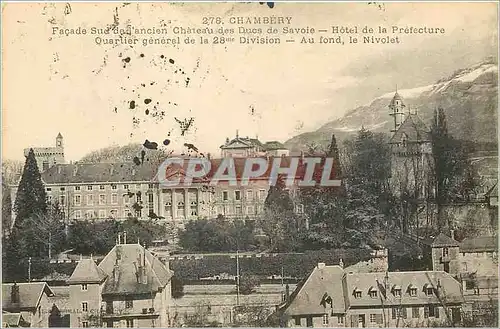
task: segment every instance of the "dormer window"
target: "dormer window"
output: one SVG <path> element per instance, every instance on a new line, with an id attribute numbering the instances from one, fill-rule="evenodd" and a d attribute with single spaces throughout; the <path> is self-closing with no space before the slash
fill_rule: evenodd
<path id="1" fill-rule="evenodd" d="M 434 291 L 433 287 L 432 287 L 427 284 L 425 284 L 424 287 L 424 291 L 427 296 L 429 296 L 433 295 Z"/>
<path id="2" fill-rule="evenodd" d="M 372 287 L 370 287 L 370 289 L 368 291 L 369 296 L 372 298 L 377 298 L 378 294 L 378 292 L 376 288 Z"/>
<path id="3" fill-rule="evenodd" d="M 411 297 L 416 297 L 417 295 L 417 288 L 414 286 L 410 284 L 410 286 L 408 288 L 408 292 Z"/>
<path id="4" fill-rule="evenodd" d="M 401 287 L 399 285 L 395 285 L 392 290 L 393 291 L 393 295 L 396 297 L 401 297 Z"/>
<path id="5" fill-rule="evenodd" d="M 357 298 L 361 298 L 362 296 L 362 291 L 357 288 L 355 288 L 353 292 L 354 297 Z"/>

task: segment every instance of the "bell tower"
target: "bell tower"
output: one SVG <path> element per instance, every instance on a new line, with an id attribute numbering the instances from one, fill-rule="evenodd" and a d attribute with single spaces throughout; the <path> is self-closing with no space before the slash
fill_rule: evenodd
<path id="1" fill-rule="evenodd" d="M 63 138 L 61 134 L 62 133 L 58 133 L 57 137 L 56 138 L 56 147 L 61 148 L 63 148 Z"/>
<path id="2" fill-rule="evenodd" d="M 396 91 L 388 107 L 389 107 L 390 111 L 389 115 L 393 117 L 394 127 L 390 132 L 395 133 L 404 120 L 405 110 L 405 105 L 402 98 L 397 91 L 396 87 Z"/>

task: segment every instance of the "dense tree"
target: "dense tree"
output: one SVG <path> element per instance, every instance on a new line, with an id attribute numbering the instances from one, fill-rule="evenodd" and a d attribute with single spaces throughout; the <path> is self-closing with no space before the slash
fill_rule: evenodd
<path id="1" fill-rule="evenodd" d="M 10 232 L 12 221 L 12 204 L 10 188 L 7 185 L 2 178 L 2 236 L 4 237 L 8 236 Z"/>
<path id="2" fill-rule="evenodd" d="M 270 187 L 264 205 L 264 211 L 261 215 L 256 224 L 264 232 L 267 237 L 266 247 L 270 250 L 277 251 L 290 251 L 299 247 L 298 242 L 298 236 L 299 226 L 298 219 L 294 211 L 294 204 L 289 191 L 286 186 L 285 181 L 283 176 L 279 176 L 275 185 Z"/>
<path id="3" fill-rule="evenodd" d="M 208 220 L 202 219 L 195 221 L 191 221 L 187 223 L 184 230 L 180 232 L 179 237 L 180 244 L 185 250 L 194 251 L 214 252 L 244 250 L 251 250 L 255 248 L 254 245 L 253 226 L 241 220 L 228 221 L 223 218 Z"/>
<path id="4" fill-rule="evenodd" d="M 345 223 L 344 223 L 346 208 L 345 188 L 340 161 L 340 154 L 335 135 L 332 135 L 331 142 L 325 154 L 309 154 L 312 155 L 320 155 L 324 159 L 329 158 L 333 158 L 333 166 L 330 178 L 336 178 L 342 180 L 342 186 L 338 187 L 330 187 L 317 185 L 313 187 L 304 187 L 300 188 L 300 197 L 305 207 L 305 213 L 309 220 L 310 224 L 310 229 L 303 234 L 304 243 L 310 248 L 327 248 L 338 247 L 343 243 L 345 236 Z M 320 183 L 324 161 L 316 169 L 315 181 Z"/>
<path id="5" fill-rule="evenodd" d="M 454 199 L 461 194 L 467 194 L 471 192 L 477 184 L 478 177 L 468 159 L 468 151 L 462 142 L 453 138 L 448 132 L 445 112 L 443 108 L 438 108 L 435 112 L 431 132 L 433 163 L 434 165 L 433 170 L 435 189 L 435 200 L 437 208 L 437 225 L 438 230 L 447 230 L 449 224 L 444 216 L 443 207 L 446 203 Z"/>
<path id="6" fill-rule="evenodd" d="M 30 150 L 27 156 L 22 175 L 17 192 L 14 208 L 16 213 L 16 217 L 14 225 L 19 229 L 22 225 L 24 220 L 35 214 L 40 215 L 47 213 L 46 193 L 37 164 L 33 149 Z"/>

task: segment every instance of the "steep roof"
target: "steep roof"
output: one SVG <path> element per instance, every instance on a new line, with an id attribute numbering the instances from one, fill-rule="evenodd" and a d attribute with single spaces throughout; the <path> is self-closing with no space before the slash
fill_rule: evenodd
<path id="1" fill-rule="evenodd" d="M 97 266 L 93 259 L 81 259 L 78 263 L 69 280 L 68 281 L 69 284 L 86 283 L 100 283 L 106 279 L 107 275 L 102 269 Z"/>
<path id="2" fill-rule="evenodd" d="M 21 310 L 19 311 L 33 310 L 37 308 L 40 302 L 43 293 L 47 294 L 47 296 L 51 296 L 55 294 L 53 292 L 50 288 L 45 282 L 31 282 L 27 283 L 16 283 L 19 288 L 19 302 L 18 306 L 13 303 L 11 299 L 12 295 L 11 294 L 14 283 L 2 283 L 2 309 L 6 311 L 13 310 Z"/>
<path id="3" fill-rule="evenodd" d="M 498 251 L 498 238 L 493 236 L 483 236 L 485 237 L 468 238 L 464 239 L 460 244 L 460 252 L 491 252 Z"/>
<path id="4" fill-rule="evenodd" d="M 347 274 L 347 290 L 350 306 L 351 307 L 399 305 L 424 304 L 435 303 L 439 304 L 442 299 L 446 304 L 463 302 L 463 298 L 461 290 L 461 284 L 449 274 L 443 271 L 414 271 L 412 272 L 388 272 L 387 287 L 384 282 L 386 273 L 382 272 L 372 273 L 351 273 Z M 439 296 L 434 295 L 430 296 L 425 294 L 424 287 L 430 287 L 439 290 Z M 410 296 L 409 286 L 417 288 L 417 292 L 416 296 Z M 376 289 L 378 292 L 377 297 L 371 297 L 368 293 L 371 289 Z M 397 297 L 393 294 L 394 289 L 401 289 L 401 297 Z M 361 291 L 361 297 L 356 299 L 353 292 L 356 290 Z"/>
<path id="5" fill-rule="evenodd" d="M 486 196 L 490 197 L 494 197 L 498 198 L 498 180 L 494 185 L 486 194 Z"/>
<path id="6" fill-rule="evenodd" d="M 390 106 L 394 106 L 397 100 L 401 101 L 401 102 L 403 105 L 404 106 L 403 100 L 399 93 L 396 91 L 390 103 Z"/>
<path id="7" fill-rule="evenodd" d="M 442 233 L 440 233 L 433 241 L 431 244 L 431 247 L 458 247 L 459 245 L 459 243 L 455 240 L 448 236 Z"/>
<path id="8" fill-rule="evenodd" d="M 316 314 L 323 314 L 330 311 L 329 306 L 324 304 L 325 299 L 333 299 L 333 313 L 344 313 L 348 309 L 360 307 L 378 307 L 396 305 L 448 304 L 464 303 L 464 300 L 460 283 L 449 274 L 443 271 L 382 272 L 368 273 L 348 273 L 339 266 L 322 266 L 315 267 L 302 286 L 298 286 L 291 297 L 291 301 L 283 307 L 285 315 L 292 316 Z M 431 288 L 435 290 L 432 295 L 426 295 L 426 288 Z M 401 297 L 394 293 L 394 289 L 401 289 Z M 416 287 L 416 295 L 411 296 L 409 291 Z M 376 296 L 372 297 L 368 292 L 377 291 Z M 354 292 L 361 292 L 361 297 L 356 297 Z"/>
<path id="9" fill-rule="evenodd" d="M 339 265 L 331 266 L 315 267 L 303 285 L 299 289 L 294 298 L 286 308 L 285 314 L 292 316 L 303 314 L 323 314 L 329 309 L 330 305 L 325 308 L 324 299 L 328 297 L 332 298 L 332 309 L 334 313 L 345 313 L 346 306 L 344 298 L 343 279 L 345 274 L 343 270 Z"/>
<path id="10" fill-rule="evenodd" d="M 420 118 L 417 114 L 409 114 L 400 126 L 392 137 L 389 143 L 400 143 L 402 138 L 405 133 L 407 142 L 427 142 L 431 140 L 430 135 L 430 131 L 423 121 Z"/>
<path id="11" fill-rule="evenodd" d="M 105 257 L 98 266 L 109 276 L 104 285 L 103 294 L 119 294 L 123 295 L 134 294 L 143 294 L 156 292 L 165 287 L 173 276 L 173 272 L 150 252 L 142 246 L 138 244 L 121 244 L 115 246 Z M 146 283 L 139 282 L 138 278 L 140 266 L 145 266 Z"/>
<path id="12" fill-rule="evenodd" d="M 28 324 L 27 323 L 22 316 L 21 313 L 3 313 L 2 316 L 2 326 L 3 328 L 10 327 L 23 327 Z"/>

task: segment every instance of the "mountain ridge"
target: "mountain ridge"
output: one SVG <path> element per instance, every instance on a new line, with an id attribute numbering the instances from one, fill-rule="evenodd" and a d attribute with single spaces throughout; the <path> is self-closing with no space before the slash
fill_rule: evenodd
<path id="1" fill-rule="evenodd" d="M 445 110 L 450 133 L 457 138 L 473 142 L 484 143 L 497 142 L 497 113 L 498 91 L 498 61 L 494 58 L 488 58 L 483 61 L 467 68 L 457 70 L 447 77 L 439 79 L 436 83 L 407 89 L 397 90 L 406 105 L 406 111 L 416 112 L 429 127 L 433 117 L 433 110 L 441 106 Z M 303 151 L 313 144 L 324 146 L 328 145 L 332 134 L 336 134 L 337 139 L 346 139 L 363 127 L 376 132 L 384 132 L 388 134 L 392 126 L 388 105 L 395 91 L 378 96 L 368 103 L 350 110 L 341 117 L 325 124 L 316 130 L 300 134 L 286 141 L 285 146 L 293 151 Z"/>

